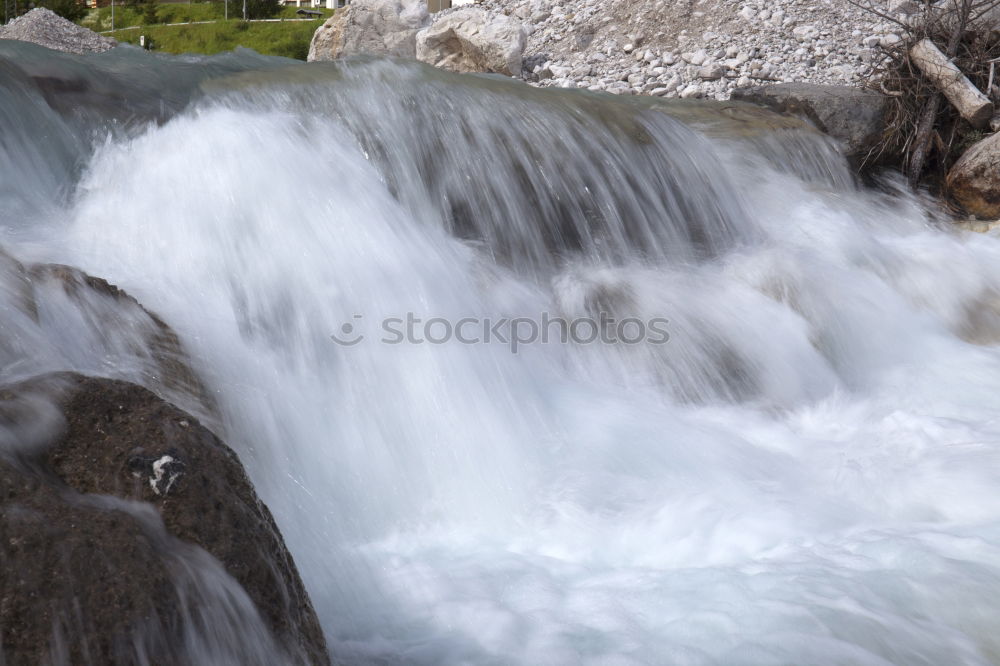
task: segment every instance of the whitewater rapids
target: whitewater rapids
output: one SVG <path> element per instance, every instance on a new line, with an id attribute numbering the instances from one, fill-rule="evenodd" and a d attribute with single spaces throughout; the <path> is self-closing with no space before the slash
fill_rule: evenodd
<path id="1" fill-rule="evenodd" d="M 214 58 L 152 56 L 126 47 L 79 59 L 0 41 L 0 246 L 19 259 L 71 264 L 124 288 L 176 330 L 219 405 L 221 436 L 237 451 L 286 539 L 321 619 L 335 662 L 418 664 L 1000 664 L 1000 241 L 952 231 L 920 200 L 892 188 L 860 189 L 830 141 L 793 123 L 745 109 L 536 90 L 494 78 L 447 75 L 414 64 L 379 60 L 303 65 L 243 52 Z M 584 316 L 598 311 L 669 321 L 666 345 L 527 344 L 514 355 L 506 344 L 381 344 L 378 322 L 410 312 L 426 318 Z M 143 381 L 131 365 L 112 357 L 87 365 L 89 339 L 50 329 L 32 349 L 0 354 L 0 380 L 63 367 Z M 349 347 L 331 339 L 349 322 L 364 339 Z M 86 82 L 82 88 L 50 85 L 61 78 Z"/>

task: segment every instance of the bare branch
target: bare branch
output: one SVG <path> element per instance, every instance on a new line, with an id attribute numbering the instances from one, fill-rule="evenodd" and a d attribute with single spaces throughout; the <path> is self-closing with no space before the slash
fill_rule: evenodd
<path id="1" fill-rule="evenodd" d="M 908 32 L 910 29 L 907 24 L 890 15 L 875 9 L 871 2 L 866 2 L 862 0 L 847 0 L 848 3 L 865 11 L 898 25 Z"/>

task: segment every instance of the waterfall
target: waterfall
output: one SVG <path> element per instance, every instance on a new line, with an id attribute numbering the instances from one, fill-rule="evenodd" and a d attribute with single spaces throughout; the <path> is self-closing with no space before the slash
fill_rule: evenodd
<path id="1" fill-rule="evenodd" d="M 955 233 L 928 203 L 887 179 L 878 190 L 858 187 L 833 143 L 800 123 L 742 106 L 535 89 L 497 77 L 451 75 L 412 63 L 373 59 L 303 64 L 243 52 L 210 58 L 153 56 L 128 47 L 80 58 L 0 41 L 0 244 L 13 258 L 72 265 L 121 287 L 174 328 L 218 406 L 217 432 L 236 450 L 286 539 L 321 619 L 333 656 L 347 663 L 641 664 L 662 663 L 989 664 L 1000 658 L 995 599 L 1000 595 L 1000 352 L 1000 245 L 995 237 Z M 0 377 L 8 380 L 58 368 L 125 378 L 157 389 L 135 344 L 103 338 L 54 295 L 41 321 L 16 318 L 12 276 L 0 279 L 0 326 L 19 335 L 0 341 Z M 482 322 L 599 319 L 663 323 L 669 340 L 636 343 L 484 340 Z M 409 317 L 422 337 L 394 342 L 385 323 Z M 464 318 L 477 339 L 469 344 L 440 332 Z"/>

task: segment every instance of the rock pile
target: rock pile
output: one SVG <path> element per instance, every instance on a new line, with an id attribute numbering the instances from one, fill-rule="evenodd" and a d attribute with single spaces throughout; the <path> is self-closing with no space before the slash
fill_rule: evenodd
<path id="1" fill-rule="evenodd" d="M 420 28 L 426 36 L 422 60 L 457 71 L 491 71 L 508 74 L 509 67 L 487 67 L 478 62 L 482 51 L 505 52 L 509 63 L 515 63 L 518 40 L 507 37 L 524 32 L 523 70 L 509 72 L 537 85 L 579 88 L 623 94 L 646 94 L 667 97 L 728 99 L 733 90 L 780 82 L 857 85 L 881 55 L 878 48 L 901 41 L 900 26 L 845 0 L 691 0 L 687 1 L 637 0 L 478 0 L 473 4 L 442 11 L 407 24 L 406 56 L 411 52 L 409 39 Z M 344 37 L 349 32 L 367 32 L 377 37 L 385 31 L 370 21 L 363 25 L 352 14 L 376 15 L 381 23 L 394 24 L 410 14 L 413 0 L 359 0 L 330 20 L 315 35 L 310 60 L 330 59 L 359 52 L 400 55 L 400 51 L 364 37 Z M 903 21 L 908 20 L 916 5 L 895 0 L 873 0 L 874 8 Z M 347 42 L 353 39 L 357 48 L 330 47 L 330 41 Z M 454 25 L 473 24 L 473 29 L 453 30 Z M 463 37 L 463 33 L 476 34 L 474 41 Z"/>
<path id="2" fill-rule="evenodd" d="M 116 41 L 71 22 L 44 8 L 35 8 L 4 26 L 0 26 L 0 39 L 20 40 L 34 43 L 50 49 L 76 54 L 97 53 L 106 51 L 116 46 Z"/>
<path id="3" fill-rule="evenodd" d="M 526 79 L 543 86 L 577 87 L 619 93 L 682 97 L 728 98 L 732 90 L 772 82 L 801 82 L 856 85 L 879 54 L 875 47 L 900 41 L 899 27 L 844 0 L 809 1 L 805 0 L 693 0 L 689 2 L 668 2 L 652 0 L 626 0 L 610 3 L 599 0 L 481 0 L 480 6 L 490 11 L 511 15 L 525 22 L 530 34 L 526 51 Z M 898 17 L 909 8 L 892 1 Z M 888 12 L 890 7 L 875 7 Z"/>

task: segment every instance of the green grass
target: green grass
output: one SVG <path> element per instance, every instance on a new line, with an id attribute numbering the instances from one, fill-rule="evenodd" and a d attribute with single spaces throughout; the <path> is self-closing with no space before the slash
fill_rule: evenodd
<path id="1" fill-rule="evenodd" d="M 225 16 L 225 6 L 223 2 L 208 2 L 174 3 L 158 2 L 157 9 L 158 24 L 219 20 Z M 127 27 L 144 25 L 142 4 L 132 7 L 116 4 L 114 26 L 116 30 Z M 111 7 L 106 7 L 93 11 L 79 23 L 93 30 L 100 32 L 111 30 Z M 230 18 L 239 18 L 242 7 L 242 0 L 228 0 Z M 299 18 L 295 13 L 298 8 L 291 6 L 282 8 L 275 18 Z M 305 7 L 305 9 L 322 12 L 324 20 L 333 14 L 333 10 Z"/>
<path id="2" fill-rule="evenodd" d="M 254 22 L 246 23 L 236 20 L 196 25 L 167 26 L 159 25 L 130 30 L 118 30 L 108 35 L 121 42 L 138 44 L 140 35 L 145 35 L 147 40 L 151 40 L 155 50 L 174 54 L 187 53 L 212 54 L 231 50 L 240 46 L 252 49 L 262 54 L 273 55 L 305 60 L 313 33 L 321 25 L 322 19 L 310 21 L 284 22 Z"/>

